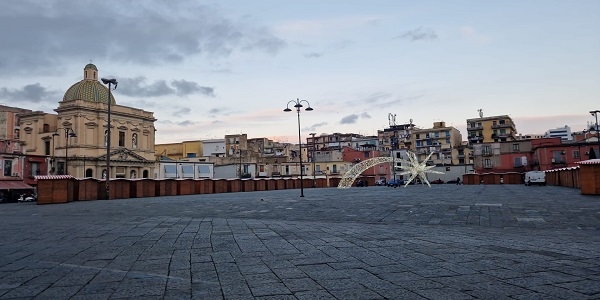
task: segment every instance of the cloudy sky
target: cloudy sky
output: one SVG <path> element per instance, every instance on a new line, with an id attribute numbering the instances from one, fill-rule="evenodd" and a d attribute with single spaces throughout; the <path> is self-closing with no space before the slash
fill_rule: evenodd
<path id="1" fill-rule="evenodd" d="M 114 94 L 118 104 L 152 111 L 157 119 L 156 143 L 224 137 L 225 134 L 247 133 L 249 137 L 269 137 L 280 141 L 297 142 L 297 114 L 282 112 L 289 100 L 307 99 L 315 110 L 301 113 L 301 132 L 304 140 L 310 132 L 323 133 L 341 132 L 371 135 L 388 126 L 388 114 L 396 114 L 396 123 L 412 122 L 421 127 L 431 127 L 433 122 L 444 121 L 466 133 L 466 119 L 477 117 L 480 108 L 486 116 L 507 114 L 515 119 L 519 133 L 544 133 L 547 129 L 569 125 L 580 131 L 594 118 L 587 112 L 600 108 L 600 0 L 565 1 L 403 1 L 399 0 L 289 1 L 265 0 L 243 1 L 129 1 L 3 0 L 0 4 L 0 104 L 52 112 L 72 84 L 82 79 L 84 66 L 91 61 L 98 67 L 100 77 L 114 77 L 120 82 Z"/>

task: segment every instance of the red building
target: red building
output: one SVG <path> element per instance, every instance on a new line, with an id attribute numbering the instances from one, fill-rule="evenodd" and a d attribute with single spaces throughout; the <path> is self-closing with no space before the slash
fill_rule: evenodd
<path id="1" fill-rule="evenodd" d="M 348 147 L 343 147 L 342 152 L 343 157 L 343 161 L 349 162 L 357 164 L 365 160 L 377 157 L 384 156 L 377 150 L 375 145 L 366 145 L 365 147 L 361 147 L 361 149 L 355 149 Z M 388 179 L 390 172 L 390 164 L 386 163 L 382 163 L 374 166 L 366 170 L 362 174 L 362 176 L 373 177 L 377 180 L 382 179 Z"/>

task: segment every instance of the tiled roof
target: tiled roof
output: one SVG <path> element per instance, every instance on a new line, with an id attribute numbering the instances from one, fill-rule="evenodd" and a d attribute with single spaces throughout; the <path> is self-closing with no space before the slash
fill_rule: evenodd
<path id="1" fill-rule="evenodd" d="M 39 175 L 34 177 L 35 180 L 43 180 L 60 179 L 71 179 L 74 177 L 70 175 Z"/>
<path id="2" fill-rule="evenodd" d="M 579 164 L 592 165 L 600 164 L 600 159 L 589 159 L 591 160 L 587 160 L 578 162 Z"/>

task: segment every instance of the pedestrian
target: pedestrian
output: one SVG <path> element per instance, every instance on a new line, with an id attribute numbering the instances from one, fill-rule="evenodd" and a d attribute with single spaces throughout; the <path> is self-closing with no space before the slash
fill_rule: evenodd
<path id="1" fill-rule="evenodd" d="M 461 183 L 460 177 L 457 177 L 456 182 L 457 185 L 460 185 Z"/>

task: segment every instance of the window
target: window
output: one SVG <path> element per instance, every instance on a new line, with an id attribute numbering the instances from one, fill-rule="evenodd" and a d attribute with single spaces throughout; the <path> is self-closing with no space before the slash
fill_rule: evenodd
<path id="1" fill-rule="evenodd" d="M 516 152 L 520 151 L 519 146 L 519 144 L 514 144 L 512 145 L 513 147 L 513 151 Z"/>
<path id="2" fill-rule="evenodd" d="M 198 168 L 198 172 L 201 174 L 209 174 L 210 172 L 210 166 L 206 165 L 199 165 Z M 263 172 L 264 170 L 264 166 L 262 166 L 263 168 Z"/>
<path id="3" fill-rule="evenodd" d="M 490 146 L 486 146 L 488 145 L 482 147 L 482 155 L 491 155 L 491 151 Z"/>
<path id="4" fill-rule="evenodd" d="M 437 138 L 439 137 L 439 132 L 435 132 L 434 136 Z"/>
<path id="5" fill-rule="evenodd" d="M 371 154 L 367 151 L 364 151 L 364 158 L 368 158 L 371 156 L 368 154 Z"/>
<path id="6" fill-rule="evenodd" d="M 6 159 L 4 161 L 4 176 L 12 176 L 12 160 Z"/>
<path id="7" fill-rule="evenodd" d="M 420 139 L 420 134 L 416 134 L 416 139 Z"/>
<path id="8" fill-rule="evenodd" d="M 552 163 L 562 163 L 564 162 L 563 157 L 563 151 L 553 151 L 552 154 Z"/>
<path id="9" fill-rule="evenodd" d="M 335 163 L 333 166 L 333 171 L 331 172 L 335 173 L 338 173 L 337 169 L 337 165 Z"/>
<path id="10" fill-rule="evenodd" d="M 520 157 L 514 157 L 514 167 L 519 167 L 523 166 L 522 163 L 522 161 Z"/>
<path id="11" fill-rule="evenodd" d="M 492 164 L 491 159 L 484 159 L 484 168 L 492 168 Z"/>
<path id="12" fill-rule="evenodd" d="M 125 147 L 125 132 L 121 131 L 119 131 L 119 147 Z"/>
<path id="13" fill-rule="evenodd" d="M 164 169 L 165 178 L 176 178 L 178 174 L 177 173 L 177 166 L 175 165 L 166 165 L 165 164 Z"/>
<path id="14" fill-rule="evenodd" d="M 34 176 L 39 175 L 41 171 L 40 172 L 39 163 L 35 162 L 32 162 L 31 165 L 31 172 L 30 176 Z"/>
<path id="15" fill-rule="evenodd" d="M 182 171 L 182 177 L 185 178 L 194 178 L 194 169 L 193 165 L 184 165 L 181 167 Z"/>
<path id="16" fill-rule="evenodd" d="M 196 153 L 187 153 L 186 156 L 188 158 L 194 158 L 196 157 Z"/>
<path id="17" fill-rule="evenodd" d="M 419 140 L 416 141 L 416 146 L 421 146 L 421 141 Z"/>
<path id="18" fill-rule="evenodd" d="M 445 140 L 446 144 L 450 144 L 450 138 L 446 138 L 446 142 Z"/>
<path id="19" fill-rule="evenodd" d="M 450 131 L 446 131 L 445 134 L 446 137 L 450 137 L 451 136 Z"/>
<path id="20" fill-rule="evenodd" d="M 572 153 L 572 157 L 575 158 L 580 158 L 580 151 L 578 150 L 573 150 Z"/>
<path id="21" fill-rule="evenodd" d="M 44 143 L 45 155 L 51 155 L 50 150 L 51 149 L 50 146 L 50 141 L 45 141 Z"/>
<path id="22" fill-rule="evenodd" d="M 143 173 L 143 178 L 148 178 L 149 174 L 148 170 L 144 170 Z"/>
<path id="23" fill-rule="evenodd" d="M 93 177 L 93 170 L 91 169 L 87 169 L 85 175 L 85 177 Z"/>

